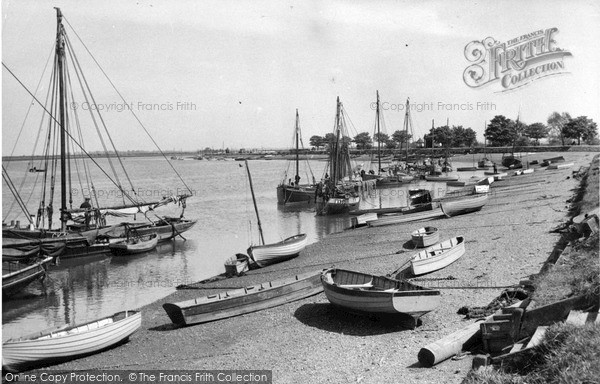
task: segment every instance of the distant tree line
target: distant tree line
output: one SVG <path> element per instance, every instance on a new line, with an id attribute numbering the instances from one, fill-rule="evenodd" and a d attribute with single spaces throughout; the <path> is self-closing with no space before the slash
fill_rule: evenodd
<path id="1" fill-rule="evenodd" d="M 566 112 L 560 113 L 554 112 L 547 118 L 547 124 L 537 122 L 530 124 L 526 124 L 518 120 L 514 121 L 502 115 L 495 116 L 486 127 L 484 135 L 488 146 L 520 146 L 539 145 L 540 139 L 548 138 L 549 143 L 564 145 L 575 144 L 580 145 L 582 141 L 587 144 L 599 144 L 597 126 L 593 120 L 583 116 L 573 118 Z M 424 138 L 426 147 L 470 147 L 477 144 L 476 133 L 473 129 L 460 126 L 445 126 L 432 127 L 429 132 Z M 352 142 L 356 144 L 357 149 L 365 150 L 377 147 L 377 143 L 384 149 L 402 149 L 412 137 L 408 132 L 397 130 L 391 136 L 385 133 L 376 133 L 373 138 L 368 132 L 360 132 L 353 138 L 342 138 L 348 143 Z M 329 133 L 324 136 L 313 135 L 310 139 L 310 145 L 318 149 L 323 148 L 328 150 L 335 141 L 335 134 Z"/>

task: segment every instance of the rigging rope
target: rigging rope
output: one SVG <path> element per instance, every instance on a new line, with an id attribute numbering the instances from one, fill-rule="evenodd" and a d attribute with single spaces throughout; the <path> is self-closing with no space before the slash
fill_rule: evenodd
<path id="1" fill-rule="evenodd" d="M 184 185 L 188 190 L 191 196 L 193 193 L 191 189 L 183 179 L 180 174 L 175 168 L 158 144 L 150 134 L 146 128 L 138 117 L 132 109 L 129 109 L 132 114 L 137 121 L 161 154 Z M 115 86 L 94 56 L 92 54 L 83 41 L 72 26 L 67 19 L 63 15 L 63 18 L 69 26 L 90 56 L 95 63 L 124 103 L 128 103 L 125 99 Z"/>

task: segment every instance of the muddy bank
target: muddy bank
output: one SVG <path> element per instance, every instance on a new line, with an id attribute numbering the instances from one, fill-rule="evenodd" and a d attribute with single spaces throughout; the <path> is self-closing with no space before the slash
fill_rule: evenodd
<path id="1" fill-rule="evenodd" d="M 567 161 L 575 163 L 574 168 L 554 171 L 537 168 L 533 174 L 513 177 L 493 185 L 488 203 L 481 211 L 449 219 L 429 220 L 427 224 L 439 228 L 442 240 L 462 234 L 466 240 L 466 253 L 461 259 L 446 268 L 428 275 L 422 285 L 437 286 L 445 281 L 433 279 L 453 276 L 452 287 L 442 288 L 442 303 L 437 310 L 424 316 L 420 327 L 410 331 L 401 325 L 345 313 L 331 307 L 323 294 L 268 310 L 215 322 L 183 328 L 173 327 L 162 307 L 162 303 L 180 301 L 235 287 L 241 287 L 301 272 L 335 266 L 376 274 L 387 274 L 404 264 L 415 252 L 410 245 L 410 232 L 424 223 L 413 223 L 345 231 L 310 246 L 296 259 L 249 273 L 244 277 L 228 279 L 205 285 L 200 289 L 179 291 L 142 309 L 143 315 L 142 329 L 132 336 L 129 343 L 103 353 L 52 367 L 59 370 L 91 369 L 272 369 L 275 383 L 359 382 L 364 383 L 401 382 L 415 383 L 460 382 L 471 366 L 470 358 L 447 361 L 433 368 L 422 368 L 416 360 L 420 347 L 471 323 L 455 312 L 463 305 L 486 306 L 505 286 L 517 284 L 521 279 L 538 272 L 560 236 L 550 231 L 567 220 L 568 200 L 579 183 L 571 177 L 572 170 L 591 163 L 593 153 L 561 153 Z M 553 157 L 552 152 L 530 156 L 532 160 Z"/>

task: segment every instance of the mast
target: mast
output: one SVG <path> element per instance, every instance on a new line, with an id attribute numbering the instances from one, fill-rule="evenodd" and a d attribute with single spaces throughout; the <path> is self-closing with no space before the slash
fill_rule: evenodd
<path id="1" fill-rule="evenodd" d="M 296 173 L 294 181 L 298 182 L 299 172 L 299 118 L 298 109 L 296 109 L 296 128 L 295 132 L 296 146 Z"/>
<path id="2" fill-rule="evenodd" d="M 256 201 L 255 194 L 253 189 L 253 185 L 250 171 L 248 165 L 248 161 L 244 159 L 245 163 L 247 172 L 251 191 L 254 207 L 257 219 L 258 226 L 261 244 L 261 245 L 265 245 L 264 238 L 262 228 Z"/>
<path id="3" fill-rule="evenodd" d="M 59 85 L 59 113 L 60 135 L 60 157 L 61 179 L 61 207 L 60 211 L 61 231 L 66 231 L 67 215 L 67 199 L 66 192 L 67 188 L 66 145 L 65 102 L 66 104 L 65 93 L 64 62 L 65 58 L 63 29 L 62 20 L 62 14 L 60 8 L 56 7 L 57 17 L 57 30 L 56 51 L 58 67 Z"/>
<path id="4" fill-rule="evenodd" d="M 336 137 L 334 145 L 331 152 L 331 161 L 330 168 L 332 184 L 335 185 L 337 182 L 337 178 L 339 177 L 338 172 L 339 151 L 340 129 L 340 109 L 341 105 L 339 100 L 339 96 L 337 97 L 336 116 L 335 124 L 336 126 Z"/>
<path id="5" fill-rule="evenodd" d="M 377 174 L 379 175 L 381 171 L 381 164 L 380 143 L 380 103 L 378 91 L 377 89 L 376 94 L 376 100 L 377 98 L 376 107 L 376 118 L 377 132 L 378 152 L 377 150 L 378 158 L 378 169 Z"/>
<path id="6" fill-rule="evenodd" d="M 408 164 L 409 154 L 409 134 L 408 132 L 410 115 L 409 114 L 410 105 L 409 102 L 409 98 L 407 98 L 406 106 L 405 119 L 405 123 L 404 121 L 405 127 L 406 148 L 405 150 L 406 152 L 406 161 Z"/>

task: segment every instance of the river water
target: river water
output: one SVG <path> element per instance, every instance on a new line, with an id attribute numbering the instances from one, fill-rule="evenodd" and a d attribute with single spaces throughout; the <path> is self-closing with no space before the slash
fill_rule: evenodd
<path id="1" fill-rule="evenodd" d="M 183 235 L 187 240 L 179 239 L 160 244 L 153 252 L 131 257 L 114 257 L 108 256 L 77 260 L 64 260 L 57 266 L 50 266 L 46 279 L 42 282 L 34 282 L 20 295 L 2 303 L 3 340 L 67 323 L 80 323 L 110 315 L 121 310 L 140 308 L 175 291 L 176 286 L 202 280 L 225 272 L 223 262 L 236 253 L 245 253 L 249 244 L 258 244 L 258 231 L 244 162 L 230 161 L 183 160 L 172 162 L 192 192 L 194 197 L 188 199 L 184 217 L 198 220 L 197 224 Z M 289 163 L 281 160 L 253 160 L 248 162 L 251 172 L 266 243 L 276 242 L 299 233 L 306 233 L 311 244 L 331 233 L 342 231 L 352 224 L 349 215 L 315 216 L 314 206 L 301 204 L 282 207 L 277 204 L 276 187 Z M 160 200 L 161 196 L 185 192 L 185 187 L 163 159 L 153 157 L 143 158 L 124 158 L 125 166 L 134 182 L 134 191 L 146 201 Z M 407 205 L 408 187 L 379 189 L 362 198 L 360 209 Z M 36 210 L 35 194 L 30 198 L 35 176 L 40 177 L 41 173 L 26 175 L 27 162 L 13 161 L 8 168 L 14 185 L 21 186 L 22 196 L 28 203 L 30 211 Z M 102 203 L 122 203 L 118 190 L 107 181 L 102 181 L 99 172 L 91 170 L 99 180 L 94 186 Z M 445 184 L 421 182 L 409 184 L 409 188 L 426 188 L 438 195 L 445 193 Z M 11 219 L 7 212 L 16 212 L 15 208 L 10 209 L 13 199 L 6 186 L 3 190 L 3 218 Z M 72 187 L 74 207 L 82 203 L 87 187 Z M 320 179 L 326 165 L 325 161 L 311 161 L 310 165 L 316 178 Z M 179 207 L 163 209 L 162 214 L 178 215 Z M 302 181 L 307 180 L 306 172 L 301 170 Z M 101 165 L 106 166 L 106 160 L 100 160 Z"/>

